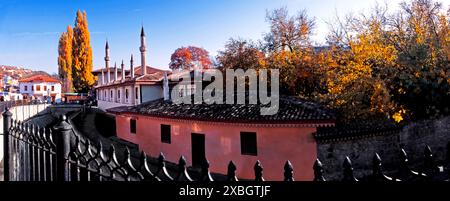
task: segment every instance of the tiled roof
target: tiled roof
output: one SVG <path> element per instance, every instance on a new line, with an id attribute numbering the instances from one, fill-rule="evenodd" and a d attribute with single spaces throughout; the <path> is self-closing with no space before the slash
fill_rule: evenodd
<path id="1" fill-rule="evenodd" d="M 292 97 L 280 97 L 279 110 L 277 114 L 273 115 L 260 115 L 260 108 L 264 105 L 256 104 L 184 104 L 175 104 L 171 101 L 165 101 L 162 99 L 147 102 L 137 106 L 125 106 L 108 109 L 107 111 L 113 113 L 132 113 L 159 117 L 163 117 L 185 119 L 190 119 L 206 121 L 231 122 L 268 123 L 324 123 L 329 124 L 334 122 L 334 115 L 329 111 L 314 103 L 305 101 Z"/>
<path id="2" fill-rule="evenodd" d="M 161 69 L 148 66 L 147 67 L 146 72 L 147 74 L 158 73 L 162 73 L 167 72 L 169 74 L 172 72 L 169 70 L 163 70 Z M 142 75 L 141 72 L 141 66 L 137 66 L 139 67 L 135 67 L 135 75 L 137 76 Z"/>
<path id="3" fill-rule="evenodd" d="M 33 75 L 19 80 L 19 82 L 59 82 L 57 83 L 61 82 L 57 79 L 47 75 L 37 74 L 39 75 Z"/>
<path id="4" fill-rule="evenodd" d="M 342 141 L 349 140 L 357 138 L 362 138 L 380 135 L 384 135 L 396 133 L 402 129 L 404 125 L 403 123 L 399 124 L 392 121 L 383 117 L 372 117 L 370 118 L 360 118 L 357 120 L 349 122 L 337 122 L 335 127 L 319 128 L 315 134 L 316 140 L 321 141 Z"/>
<path id="5" fill-rule="evenodd" d="M 164 76 L 164 72 L 160 72 L 148 73 L 147 71 L 147 74 L 143 76 L 140 76 L 135 79 L 138 81 L 147 81 L 158 82 L 163 80 Z"/>

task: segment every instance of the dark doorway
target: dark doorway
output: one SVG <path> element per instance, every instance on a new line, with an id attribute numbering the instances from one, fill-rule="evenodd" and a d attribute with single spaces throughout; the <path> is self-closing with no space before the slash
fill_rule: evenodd
<path id="1" fill-rule="evenodd" d="M 193 166 L 200 167 L 205 158 L 205 135 L 203 134 L 192 133 L 191 139 L 192 145 L 192 164 Z"/>

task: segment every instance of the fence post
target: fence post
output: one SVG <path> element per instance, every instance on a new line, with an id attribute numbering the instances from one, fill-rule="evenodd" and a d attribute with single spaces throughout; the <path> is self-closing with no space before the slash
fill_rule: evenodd
<path id="1" fill-rule="evenodd" d="M 314 174 L 314 180 L 312 181 L 326 181 L 325 177 L 323 175 L 324 171 L 323 166 L 320 160 L 318 159 L 317 158 L 313 166 Z"/>
<path id="2" fill-rule="evenodd" d="M 69 181 L 69 163 L 68 161 L 70 149 L 70 135 L 72 128 L 72 126 L 67 121 L 67 117 L 63 114 L 60 119 L 60 122 L 55 126 L 54 127 L 56 142 L 56 180 L 59 181 Z"/>
<path id="3" fill-rule="evenodd" d="M 10 152 L 9 145 L 10 145 L 9 138 L 9 134 L 10 136 L 9 130 L 11 123 L 11 117 L 12 115 L 7 106 L 2 114 L 3 118 L 3 144 L 4 142 L 3 148 L 4 158 L 3 156 L 4 170 L 4 181 L 10 181 L 10 160 L 9 162 L 10 155 L 9 150 Z"/>

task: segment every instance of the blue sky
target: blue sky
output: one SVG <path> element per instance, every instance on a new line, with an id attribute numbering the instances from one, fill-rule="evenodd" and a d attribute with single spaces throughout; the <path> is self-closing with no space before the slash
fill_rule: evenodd
<path id="1" fill-rule="evenodd" d="M 104 48 L 105 39 L 109 40 L 112 62 L 120 63 L 123 58 L 128 66 L 131 52 L 138 58 L 139 34 L 141 24 L 144 25 L 147 37 L 148 55 L 148 61 L 151 66 L 162 68 L 167 68 L 171 54 L 177 48 L 182 46 L 193 45 L 205 48 L 212 56 L 216 55 L 218 50 L 223 49 L 225 42 L 232 37 L 238 37 L 255 40 L 261 39 L 263 34 L 268 31 L 268 25 L 265 21 L 266 10 L 272 10 L 286 5 L 292 15 L 299 10 L 306 9 L 309 15 L 316 18 L 316 25 L 314 40 L 319 43 L 324 42 L 328 26 L 325 22 L 332 20 L 336 14 L 341 15 L 351 12 L 356 13 L 370 9 L 377 0 L 229 0 L 92 0 L 0 0 L 0 64 L 26 67 L 35 70 L 43 70 L 50 73 L 57 72 L 57 48 L 59 35 L 65 30 L 67 25 L 73 25 L 77 9 L 86 10 L 91 36 L 91 44 L 93 49 L 94 69 L 103 66 Z M 396 9 L 400 0 L 392 0 L 388 3 L 391 10 Z"/>

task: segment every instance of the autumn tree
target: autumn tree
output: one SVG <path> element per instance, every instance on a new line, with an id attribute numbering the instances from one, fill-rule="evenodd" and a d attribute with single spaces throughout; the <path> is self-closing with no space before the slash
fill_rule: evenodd
<path id="1" fill-rule="evenodd" d="M 67 31 L 62 33 L 59 40 L 58 49 L 58 76 L 62 81 L 63 79 L 63 92 L 72 92 L 73 88 L 72 84 L 73 80 L 72 75 L 72 50 L 73 30 L 71 26 L 67 26 Z"/>
<path id="2" fill-rule="evenodd" d="M 185 70 L 202 69 L 206 69 L 211 68 L 212 64 L 212 62 L 210 58 L 209 57 L 209 52 L 202 48 L 197 47 L 193 46 L 189 46 L 187 47 L 182 47 L 175 50 L 175 51 L 171 56 L 171 61 L 169 65 L 169 67 L 173 70 Z"/>
<path id="3" fill-rule="evenodd" d="M 241 69 L 245 70 L 250 69 L 254 69 L 259 70 L 257 69 L 265 68 L 267 62 L 264 54 L 252 41 L 248 41 L 243 39 L 235 39 L 231 38 L 225 45 L 225 50 L 219 51 L 216 58 L 218 63 L 218 67 L 222 69 Z"/>
<path id="4" fill-rule="evenodd" d="M 309 48 L 311 45 L 310 37 L 313 29 L 315 25 L 315 19 L 308 16 L 306 10 L 302 10 L 298 12 L 296 16 L 290 16 L 286 7 L 280 8 L 266 13 L 266 20 L 270 26 L 270 33 L 265 34 L 264 38 L 265 44 L 265 49 L 268 51 L 273 51 L 277 52 L 282 51 L 291 51 L 289 52 L 299 51 L 305 48 Z"/>
<path id="5" fill-rule="evenodd" d="M 88 92 L 91 88 L 95 82 L 95 78 L 92 73 L 93 68 L 92 59 L 92 49 L 90 43 L 90 35 L 88 29 L 88 25 L 87 21 L 86 12 L 77 11 L 77 16 L 75 22 L 73 42 L 73 47 L 72 54 L 73 58 L 72 62 L 73 80 L 74 87 L 76 91 L 81 92 Z"/>
<path id="6" fill-rule="evenodd" d="M 399 122 L 405 119 L 421 118 L 449 112 L 449 76 L 449 30 L 448 25 L 449 17 L 445 15 L 440 4 L 429 0 L 414 0 L 410 3 L 401 3 L 401 10 L 391 14 L 387 14 L 386 7 L 378 6 L 373 9 L 371 13 L 347 18 L 345 22 L 339 22 L 340 30 L 332 32 L 331 45 L 328 58 L 331 58 L 326 75 L 329 101 L 330 105 L 343 111 L 347 117 L 368 116 L 382 114 Z"/>
<path id="7" fill-rule="evenodd" d="M 382 114 L 388 116 L 396 112 L 400 112 L 403 110 L 392 102 L 389 88 L 392 81 L 393 72 L 395 72 L 397 67 L 396 61 L 397 57 L 397 52 L 394 46 L 388 43 L 387 39 L 389 35 L 386 22 L 385 8 L 378 6 L 368 15 L 361 15 L 350 20 L 346 26 L 347 32 L 356 33 L 349 37 L 346 46 L 349 49 L 341 48 L 336 57 L 335 65 L 331 65 L 327 72 L 327 85 L 329 96 L 332 100 L 331 105 L 339 109 L 349 117 L 355 117 L 370 116 L 378 114 Z"/>
<path id="8" fill-rule="evenodd" d="M 449 63 L 450 55 L 450 31 L 449 26 L 450 16 L 450 9 L 446 15 L 441 3 L 430 0 L 414 0 L 409 3 L 405 2 L 401 3 L 401 10 L 393 16 L 390 22 L 392 27 L 392 35 L 389 40 L 395 47 L 398 52 L 398 63 L 400 70 L 395 80 L 395 90 L 393 90 L 393 94 L 398 103 L 404 105 L 410 115 L 417 118 L 431 116 L 448 113 L 450 112 L 450 67 Z"/>
<path id="9" fill-rule="evenodd" d="M 268 56 L 267 63 L 268 68 L 280 70 L 280 89 L 282 93 L 306 97 L 307 98 L 313 97 L 315 93 L 321 90 L 320 79 L 321 75 L 319 66 L 315 62 L 316 53 L 311 43 L 311 36 L 315 23 L 314 19 L 309 17 L 304 9 L 294 16 L 290 16 L 286 8 L 280 8 L 267 13 L 266 17 L 270 27 L 270 32 L 265 35 L 263 43 L 263 48 Z"/>

